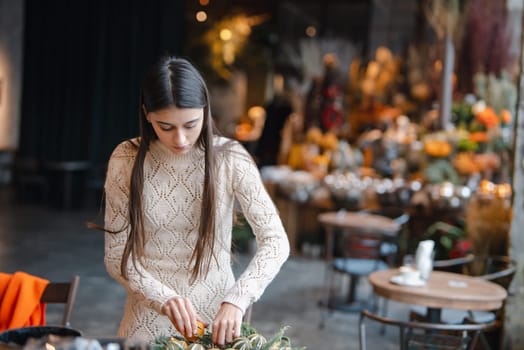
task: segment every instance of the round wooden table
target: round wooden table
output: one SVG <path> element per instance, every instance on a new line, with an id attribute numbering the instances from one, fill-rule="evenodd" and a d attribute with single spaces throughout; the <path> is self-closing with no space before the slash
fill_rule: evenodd
<path id="1" fill-rule="evenodd" d="M 388 237 L 393 238 L 397 236 L 401 226 L 393 220 L 387 217 L 363 212 L 351 212 L 340 210 L 335 212 L 335 211 L 323 213 L 318 216 L 318 220 L 326 229 L 326 259 L 328 260 L 332 258 L 333 252 L 333 238 L 334 230 L 337 229 L 346 233 L 351 232 L 368 234 Z"/>
<path id="2" fill-rule="evenodd" d="M 393 300 L 405 303 L 423 305 L 428 307 L 428 317 L 430 322 L 440 322 L 441 308 L 450 308 L 466 310 L 494 310 L 498 309 L 502 306 L 507 294 L 506 290 L 495 283 L 474 277 L 460 274 L 438 271 L 433 271 L 427 283 L 423 286 L 407 286 L 396 284 L 391 282 L 391 278 L 399 274 L 399 269 L 391 269 L 373 272 L 369 277 L 369 281 L 377 295 Z"/>
<path id="3" fill-rule="evenodd" d="M 330 226 L 341 229 L 348 229 L 357 230 L 361 232 L 391 236 L 396 235 L 400 227 L 394 220 L 382 215 L 371 214 L 364 212 L 352 212 L 341 210 L 339 211 L 333 211 L 320 214 L 318 217 L 319 222 L 327 226 Z"/>

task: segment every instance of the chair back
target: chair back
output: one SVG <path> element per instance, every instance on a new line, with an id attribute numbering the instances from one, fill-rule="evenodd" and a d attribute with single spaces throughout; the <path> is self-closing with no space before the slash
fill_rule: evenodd
<path id="1" fill-rule="evenodd" d="M 404 209 L 397 207 L 384 207 L 377 209 L 363 210 L 370 214 L 379 215 L 387 217 L 394 220 L 399 226 L 405 225 L 410 220 L 410 216 Z"/>
<path id="2" fill-rule="evenodd" d="M 70 282 L 50 282 L 47 286 L 40 300 L 45 303 L 56 304 L 64 304 L 64 310 L 61 325 L 65 327 L 70 327 L 70 320 L 72 311 L 76 298 L 79 282 L 80 279 L 78 275 L 74 275 Z"/>
<path id="3" fill-rule="evenodd" d="M 459 258 L 443 260 L 435 260 L 433 269 L 464 274 L 481 278 L 498 284 L 507 290 L 516 272 L 516 262 L 507 256 L 491 255 L 470 255 Z"/>
<path id="4" fill-rule="evenodd" d="M 408 230 L 408 224 L 411 216 L 403 208 L 397 207 L 381 207 L 383 208 L 364 210 L 362 211 L 374 215 L 380 215 L 392 219 L 399 226 L 399 230 L 396 236 L 392 237 L 383 237 L 382 250 L 382 256 L 388 265 L 393 266 L 398 265 L 400 258 L 404 253 L 407 248 Z"/>
<path id="5" fill-rule="evenodd" d="M 383 260 L 389 261 L 394 260 L 392 256 L 397 255 L 398 251 L 397 247 L 385 250 L 385 244 L 391 244 L 396 246 L 396 241 L 400 232 L 409 219 L 409 215 L 399 208 L 384 208 L 375 210 L 363 210 L 362 213 L 380 216 L 393 220 L 398 226 L 398 230 L 394 235 L 388 234 L 381 234 L 377 232 L 370 232 L 354 230 L 349 234 L 344 234 L 340 237 L 341 241 L 338 245 L 338 256 L 349 258 Z"/>
<path id="6" fill-rule="evenodd" d="M 469 274 L 476 275 L 475 270 L 480 271 L 479 277 L 498 284 L 507 290 L 508 290 L 512 280 L 516 272 L 517 268 L 516 262 L 507 256 L 484 256 L 475 260 L 472 270 Z"/>
<path id="7" fill-rule="evenodd" d="M 403 321 L 380 316 L 367 310 L 362 310 L 360 314 L 359 327 L 359 341 L 361 350 L 367 350 L 366 337 L 366 324 L 368 319 L 381 325 L 397 327 L 399 331 L 399 349 L 431 349 L 435 350 L 440 349 L 452 349 L 461 350 L 474 349 L 478 341 L 480 332 L 495 326 L 491 323 L 487 324 L 449 324 L 433 323 L 413 321 Z"/>
<path id="8" fill-rule="evenodd" d="M 344 243 L 343 245 L 345 248 L 341 255 L 344 257 L 350 258 L 367 259 L 380 259 L 381 255 L 381 251 L 380 248 L 385 239 L 384 236 L 369 234 L 364 234 L 358 233 L 344 236 Z"/>

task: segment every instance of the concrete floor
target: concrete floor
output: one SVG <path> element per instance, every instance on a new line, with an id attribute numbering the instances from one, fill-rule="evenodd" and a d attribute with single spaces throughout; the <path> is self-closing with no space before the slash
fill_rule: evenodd
<path id="1" fill-rule="evenodd" d="M 93 220 L 100 222 L 102 216 L 96 209 L 68 211 L 61 211 L 41 205 L 14 203 L 5 189 L 0 188 L 0 271 L 11 273 L 20 270 L 56 281 L 66 281 L 74 274 L 80 275 L 80 286 L 71 321 L 72 327 L 80 330 L 85 337 L 92 338 L 114 337 L 122 313 L 125 291 L 107 275 L 103 263 L 103 233 L 85 228 L 85 222 Z M 321 297 L 324 278 L 324 265 L 323 260 L 292 256 L 285 264 L 281 272 L 254 306 L 251 324 L 262 334 L 270 336 L 284 326 L 291 326 L 285 333 L 291 338 L 293 346 L 305 346 L 311 350 L 328 348 L 333 350 L 358 349 L 358 313 L 333 313 L 327 318 L 324 329 L 319 329 L 321 311 L 317 305 Z M 380 335 L 378 326 L 371 325 L 368 332 L 368 349 L 398 349 L 396 329 L 388 329 L 385 335 Z M 407 305 L 389 302 L 389 315 L 404 318 L 407 313 Z M 59 322 L 61 311 L 58 306 L 49 305 L 48 323 Z M 369 286 L 365 280 L 359 284 L 359 296 L 369 296 Z M 235 267 L 239 271 L 248 260 L 250 256 L 240 255 Z"/>

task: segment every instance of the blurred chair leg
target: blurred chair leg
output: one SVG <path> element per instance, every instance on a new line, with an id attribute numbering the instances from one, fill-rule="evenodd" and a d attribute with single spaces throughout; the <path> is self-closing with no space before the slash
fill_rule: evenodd
<path id="1" fill-rule="evenodd" d="M 359 340 L 360 350 L 366 350 L 366 335 L 365 326 L 364 317 L 361 313 L 359 321 Z"/>
<path id="2" fill-rule="evenodd" d="M 479 336 L 480 342 L 482 346 L 483 349 L 487 350 L 491 350 L 491 347 L 486 338 L 485 334 L 482 332 L 480 332 Z"/>
<path id="3" fill-rule="evenodd" d="M 383 302 L 382 311 L 381 313 L 383 317 L 387 317 L 388 309 L 388 299 L 386 298 L 382 298 Z M 386 331 L 386 327 L 385 324 L 382 324 L 380 331 L 381 336 L 382 335 L 385 335 Z M 380 312 L 380 308 L 381 307 L 377 308 L 377 312 Z M 379 306 L 378 303 L 377 305 Z"/>
<path id="4" fill-rule="evenodd" d="M 318 328 L 320 329 L 324 329 L 328 311 L 326 310 L 322 310 L 321 313 L 321 317 Z"/>
<path id="5" fill-rule="evenodd" d="M 400 349 L 403 350 L 408 348 L 407 341 L 406 333 L 406 329 L 404 327 L 400 326 L 399 329 L 399 335 Z"/>
<path id="6" fill-rule="evenodd" d="M 354 303 L 356 299 L 355 294 L 356 296 L 356 289 L 358 282 L 358 276 L 353 275 L 349 275 L 349 291 L 347 297 L 347 302 L 348 304 L 352 304 Z"/>
<path id="7" fill-rule="evenodd" d="M 325 272 L 323 293 L 319 302 L 319 306 L 321 309 L 321 315 L 319 325 L 319 329 L 323 329 L 325 325 L 325 321 L 328 315 L 329 309 L 330 298 L 333 280 L 334 276 L 333 275 L 334 273 L 330 265 L 331 264 L 327 264 Z"/>

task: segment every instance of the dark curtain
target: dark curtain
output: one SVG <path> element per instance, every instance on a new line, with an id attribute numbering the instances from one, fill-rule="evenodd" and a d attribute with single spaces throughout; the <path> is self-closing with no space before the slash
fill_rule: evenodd
<path id="1" fill-rule="evenodd" d="M 113 148 L 122 140 L 137 135 L 138 129 L 137 115 L 138 107 L 139 84 L 146 69 L 163 54 L 180 54 L 183 47 L 185 0 L 48 0 L 26 0 L 22 115 L 19 154 L 24 157 L 35 158 L 45 162 L 56 161 L 86 160 L 93 164 L 105 164 Z"/>

